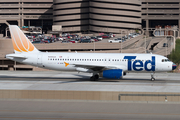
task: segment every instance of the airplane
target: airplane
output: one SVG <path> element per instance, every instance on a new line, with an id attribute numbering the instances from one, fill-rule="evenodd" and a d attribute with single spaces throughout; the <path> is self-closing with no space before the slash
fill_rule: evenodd
<path id="1" fill-rule="evenodd" d="M 148 73 L 146 72 L 151 73 L 151 80 L 153 81 L 155 80 L 154 75 L 157 72 L 165 72 L 174 70 L 177 66 L 166 57 L 160 55 L 154 54 L 147 54 L 125 53 L 73 53 L 41 52 L 33 45 L 20 29 L 18 26 L 14 25 L 9 25 L 12 41 L 15 53 L 11 54 L 7 54 L 5 57 L 11 60 L 30 65 L 35 66 L 42 68 L 61 71 L 72 71 L 92 73 L 92 77 L 89 79 L 94 80 L 98 80 L 100 76 L 101 77 L 109 79 L 122 79 L 126 74 L 127 73 L 131 72 Z"/>

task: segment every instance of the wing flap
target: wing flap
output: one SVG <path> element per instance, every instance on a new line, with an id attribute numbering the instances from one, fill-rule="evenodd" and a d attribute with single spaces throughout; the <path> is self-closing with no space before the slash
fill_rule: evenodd
<path id="1" fill-rule="evenodd" d="M 93 70 L 94 71 L 101 71 L 111 69 L 119 69 L 119 68 L 123 69 L 124 66 L 120 66 L 108 65 L 104 65 L 90 64 L 72 64 L 76 66 L 74 67 L 79 67 Z"/>

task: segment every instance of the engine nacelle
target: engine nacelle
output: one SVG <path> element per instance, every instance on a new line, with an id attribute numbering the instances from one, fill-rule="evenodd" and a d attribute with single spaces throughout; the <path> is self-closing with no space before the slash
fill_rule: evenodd
<path id="1" fill-rule="evenodd" d="M 121 69 L 112 69 L 110 70 L 104 70 L 101 74 L 102 77 L 110 79 L 122 79 L 122 78 L 124 74 L 123 75 L 123 70 Z"/>

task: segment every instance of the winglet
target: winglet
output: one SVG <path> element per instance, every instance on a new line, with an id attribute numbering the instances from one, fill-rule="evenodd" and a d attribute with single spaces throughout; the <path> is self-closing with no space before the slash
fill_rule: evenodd
<path id="1" fill-rule="evenodd" d="M 15 53 L 30 52 L 39 52 L 35 47 L 24 34 L 17 25 L 9 25 L 10 33 L 11 33 L 11 37 Z"/>

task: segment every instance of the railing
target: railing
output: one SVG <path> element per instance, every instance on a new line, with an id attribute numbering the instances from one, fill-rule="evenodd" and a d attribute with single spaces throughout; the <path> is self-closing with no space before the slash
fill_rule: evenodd
<path id="1" fill-rule="evenodd" d="M 119 101 L 121 101 L 121 96 L 130 96 L 143 97 L 143 96 L 146 97 L 164 97 L 166 101 L 168 96 L 174 96 L 172 97 L 178 96 L 179 98 L 180 94 L 119 94 L 118 99 L 119 97 Z"/>
<path id="2" fill-rule="evenodd" d="M 21 6 L 18 4 L 0 4 L 0 8 L 10 8 L 8 9 L 15 8 L 19 8 Z"/>
<path id="3" fill-rule="evenodd" d="M 52 4 L 23 4 L 22 7 L 26 8 L 26 7 L 30 8 L 29 7 L 35 8 L 39 7 L 43 8 L 41 7 L 45 8 L 43 7 L 50 8 L 52 7 Z"/>
<path id="4" fill-rule="evenodd" d="M 179 19 L 179 15 L 142 15 L 142 19 Z"/>
<path id="5" fill-rule="evenodd" d="M 143 3 L 142 8 L 147 7 L 169 7 L 167 8 L 171 7 L 171 8 L 175 7 L 179 7 L 180 5 L 178 4 L 144 4 Z"/>
<path id="6" fill-rule="evenodd" d="M 23 15 L 23 19 L 53 19 L 53 15 Z"/>
<path id="7" fill-rule="evenodd" d="M 20 16 L 18 15 L 0 15 L 1 21 L 2 19 L 5 20 L 19 20 L 20 18 Z"/>
<path id="8" fill-rule="evenodd" d="M 0 13 L 19 13 L 21 11 L 18 9 L 10 9 L 6 10 L 0 10 Z"/>
<path id="9" fill-rule="evenodd" d="M 53 13 L 53 10 L 52 9 L 48 10 L 50 9 L 40 10 L 36 9 L 38 10 L 29 9 L 25 9 L 21 11 L 24 13 L 46 13 L 44 12 L 49 13 Z"/>
<path id="10" fill-rule="evenodd" d="M 180 11 L 178 10 L 142 10 L 142 13 L 179 13 Z"/>

